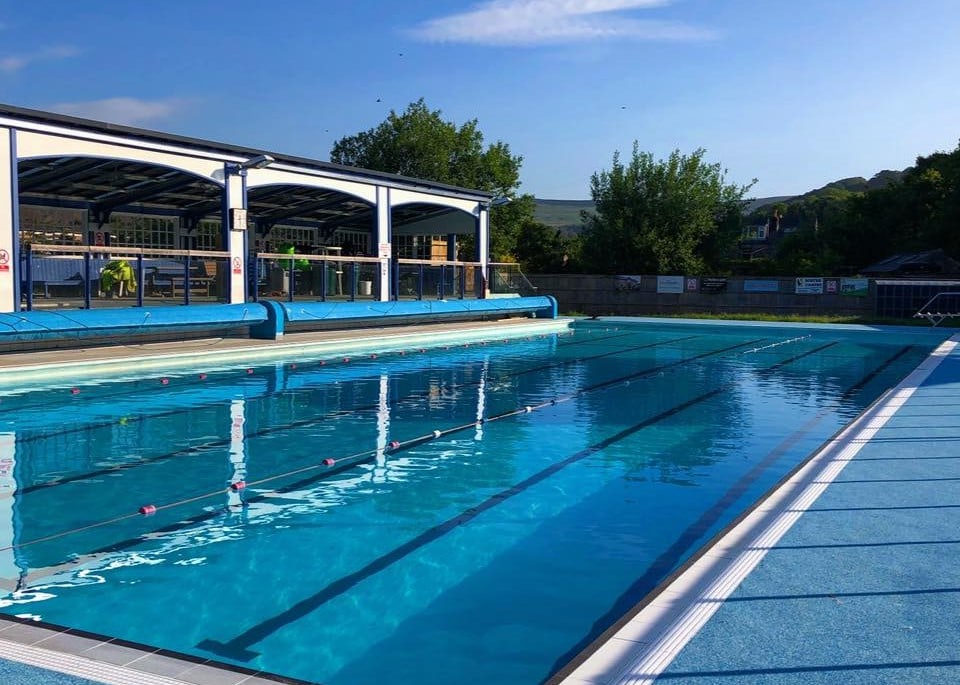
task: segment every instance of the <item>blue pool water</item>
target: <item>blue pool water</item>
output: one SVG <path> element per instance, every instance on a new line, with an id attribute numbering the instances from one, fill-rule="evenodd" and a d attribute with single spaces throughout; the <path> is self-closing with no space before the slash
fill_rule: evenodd
<path id="1" fill-rule="evenodd" d="M 943 338 L 926 331 L 896 333 L 752 326 L 578 322 L 570 334 L 417 350 L 352 360 L 303 358 L 249 368 L 2 390 L 0 403 L 0 611 L 330 685 L 541 682 L 584 647 L 802 460 L 920 362 Z M 145 504 L 158 508 L 150 517 L 136 513 Z"/>

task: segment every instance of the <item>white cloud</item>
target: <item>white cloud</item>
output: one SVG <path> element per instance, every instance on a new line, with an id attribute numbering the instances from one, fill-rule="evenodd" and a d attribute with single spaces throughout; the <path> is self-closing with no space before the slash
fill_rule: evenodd
<path id="1" fill-rule="evenodd" d="M 82 102 L 60 103 L 51 106 L 50 110 L 65 114 L 120 124 L 137 125 L 165 119 L 179 112 L 188 104 L 187 100 L 179 98 L 169 98 L 157 100 L 147 100 L 129 97 L 116 97 Z"/>
<path id="2" fill-rule="evenodd" d="M 673 0 L 491 0 L 469 11 L 425 21 L 412 30 L 413 36 L 429 42 L 450 42 L 495 45 L 530 45 L 616 39 L 667 40 L 703 40 L 716 37 L 714 32 L 677 22 L 637 19 L 625 15 L 623 11 L 646 9 L 668 5 Z"/>
<path id="3" fill-rule="evenodd" d="M 9 57 L 0 58 L 0 71 L 7 73 L 13 73 L 18 71 L 28 63 L 28 61 L 25 57 L 7 56 Z"/>
<path id="4" fill-rule="evenodd" d="M 55 46 L 31 53 L 16 55 L 9 55 L 5 57 L 0 57 L 0 72 L 11 74 L 19 71 L 28 65 L 37 62 L 68 58 L 80 54 L 79 50 L 70 46 Z"/>

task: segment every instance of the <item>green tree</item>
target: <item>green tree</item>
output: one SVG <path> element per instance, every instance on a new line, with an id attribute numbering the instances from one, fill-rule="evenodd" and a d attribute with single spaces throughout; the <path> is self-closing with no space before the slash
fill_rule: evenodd
<path id="1" fill-rule="evenodd" d="M 705 150 L 699 149 L 687 156 L 676 150 L 665 160 L 655 160 L 650 152 L 641 152 L 635 141 L 630 162 L 623 163 L 618 152 L 614 154 L 611 169 L 593 174 L 591 181 L 591 194 L 596 206 L 594 213 L 584 213 L 581 253 L 584 268 L 603 273 L 665 273 L 698 274 L 719 269 L 739 237 L 744 196 L 751 186 L 738 186 L 725 183 L 724 173 L 719 164 L 709 164 L 704 161 Z"/>
<path id="2" fill-rule="evenodd" d="M 887 185 L 847 198 L 842 217 L 826 226 L 822 237 L 830 249 L 839 255 L 843 264 L 861 268 L 897 253 L 942 249 L 950 257 L 960 259 L 960 144 L 955 150 L 918 157 L 915 166 L 906 170 L 897 178 L 892 178 L 894 172 L 881 172 L 891 177 Z"/>
<path id="3" fill-rule="evenodd" d="M 522 225 L 517 240 L 516 257 L 524 271 L 535 273 L 554 273 L 571 270 L 570 264 L 572 248 L 570 240 L 563 236 L 560 230 L 538 221 L 529 220 Z"/>
<path id="4" fill-rule="evenodd" d="M 392 110 L 385 121 L 366 131 L 342 138 L 334 144 L 330 156 L 332 162 L 489 192 L 497 196 L 511 198 L 514 202 L 491 209 L 491 251 L 494 259 L 506 260 L 514 257 L 519 229 L 523 222 L 533 218 L 534 204 L 532 196 L 518 196 L 522 156 L 512 155 L 508 143 L 499 141 L 485 146 L 476 118 L 459 126 L 442 118 L 440 110 L 430 110 L 422 98 L 399 114 Z M 464 240 L 460 245 L 472 248 L 473 240 Z M 469 258 L 473 258 L 473 252 L 465 254 Z"/>

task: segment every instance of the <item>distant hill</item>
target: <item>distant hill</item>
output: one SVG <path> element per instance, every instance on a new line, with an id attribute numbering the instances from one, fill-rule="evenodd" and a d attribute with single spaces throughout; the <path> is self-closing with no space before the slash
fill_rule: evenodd
<path id="1" fill-rule="evenodd" d="M 781 202 L 786 202 L 792 199 L 795 196 L 771 196 L 771 197 L 748 199 L 747 204 L 744 209 L 744 213 L 748 214 L 765 206 Z"/>
<path id="2" fill-rule="evenodd" d="M 822 187 L 797 196 L 774 196 L 762 198 L 748 199 L 744 213 L 749 214 L 765 206 L 777 203 L 785 203 L 822 194 L 832 189 L 838 189 L 853 192 L 862 192 L 884 187 L 901 179 L 906 171 L 882 170 L 868 180 L 862 177 L 851 177 L 831 182 Z M 536 202 L 535 219 L 547 225 L 560 229 L 562 233 L 570 235 L 579 233 L 582 227 L 581 211 L 594 211 L 594 203 L 590 200 L 573 200 L 541 199 L 537 198 Z"/>
<path id="3" fill-rule="evenodd" d="M 560 229 L 563 234 L 578 234 L 582 226 L 581 211 L 593 211 L 594 205 L 593 200 L 567 200 L 541 199 L 537 198 L 536 202 L 535 219 L 549 226 Z"/>
<path id="4" fill-rule="evenodd" d="M 862 177 L 850 177 L 831 182 L 820 188 L 812 190 L 800 195 L 792 196 L 775 196 L 763 198 L 750 199 L 744 210 L 745 214 L 749 214 L 768 205 L 779 203 L 788 204 L 792 202 L 828 194 L 832 191 L 840 190 L 850 192 L 864 192 L 885 187 L 890 184 L 901 180 L 906 170 L 899 171 L 895 170 L 883 170 L 868 180 Z"/>

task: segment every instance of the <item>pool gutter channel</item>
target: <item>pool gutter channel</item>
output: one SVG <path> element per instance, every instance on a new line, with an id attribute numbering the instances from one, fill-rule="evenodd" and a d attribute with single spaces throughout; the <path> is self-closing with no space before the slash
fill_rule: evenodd
<path id="1" fill-rule="evenodd" d="M 445 341 L 477 341 L 567 331 L 574 319 L 515 320 L 486 322 L 487 325 L 431 327 L 419 330 L 408 328 L 397 331 L 370 329 L 352 331 L 350 336 L 301 333 L 302 341 L 285 340 L 280 342 L 239 339 L 219 339 L 212 341 L 190 341 L 204 345 L 201 349 L 189 350 L 182 346 L 169 346 L 170 352 L 150 353 L 146 345 L 48 351 L 45 355 L 51 361 L 40 363 L 21 363 L 20 358 L 37 356 L 45 353 L 14 353 L 0 356 L 0 386 L 58 379 L 75 380 L 94 377 L 112 377 L 133 372 L 140 374 L 149 371 L 165 372 L 195 368 L 222 369 L 231 364 L 275 361 L 298 356 L 403 350 L 413 346 L 436 347 L 439 334 Z M 92 357 L 78 361 L 64 361 L 63 356 L 80 354 Z"/>
<path id="2" fill-rule="evenodd" d="M 565 665 L 544 681 L 544 685 L 646 685 L 654 682 L 758 564 L 837 477 L 846 465 L 900 409 L 933 371 L 960 343 L 960 335 L 956 335 L 941 344 L 895 387 L 886 391 L 865 409 L 858 417 L 841 429 L 773 486 L 750 507 L 714 536 L 689 559 Z"/>

